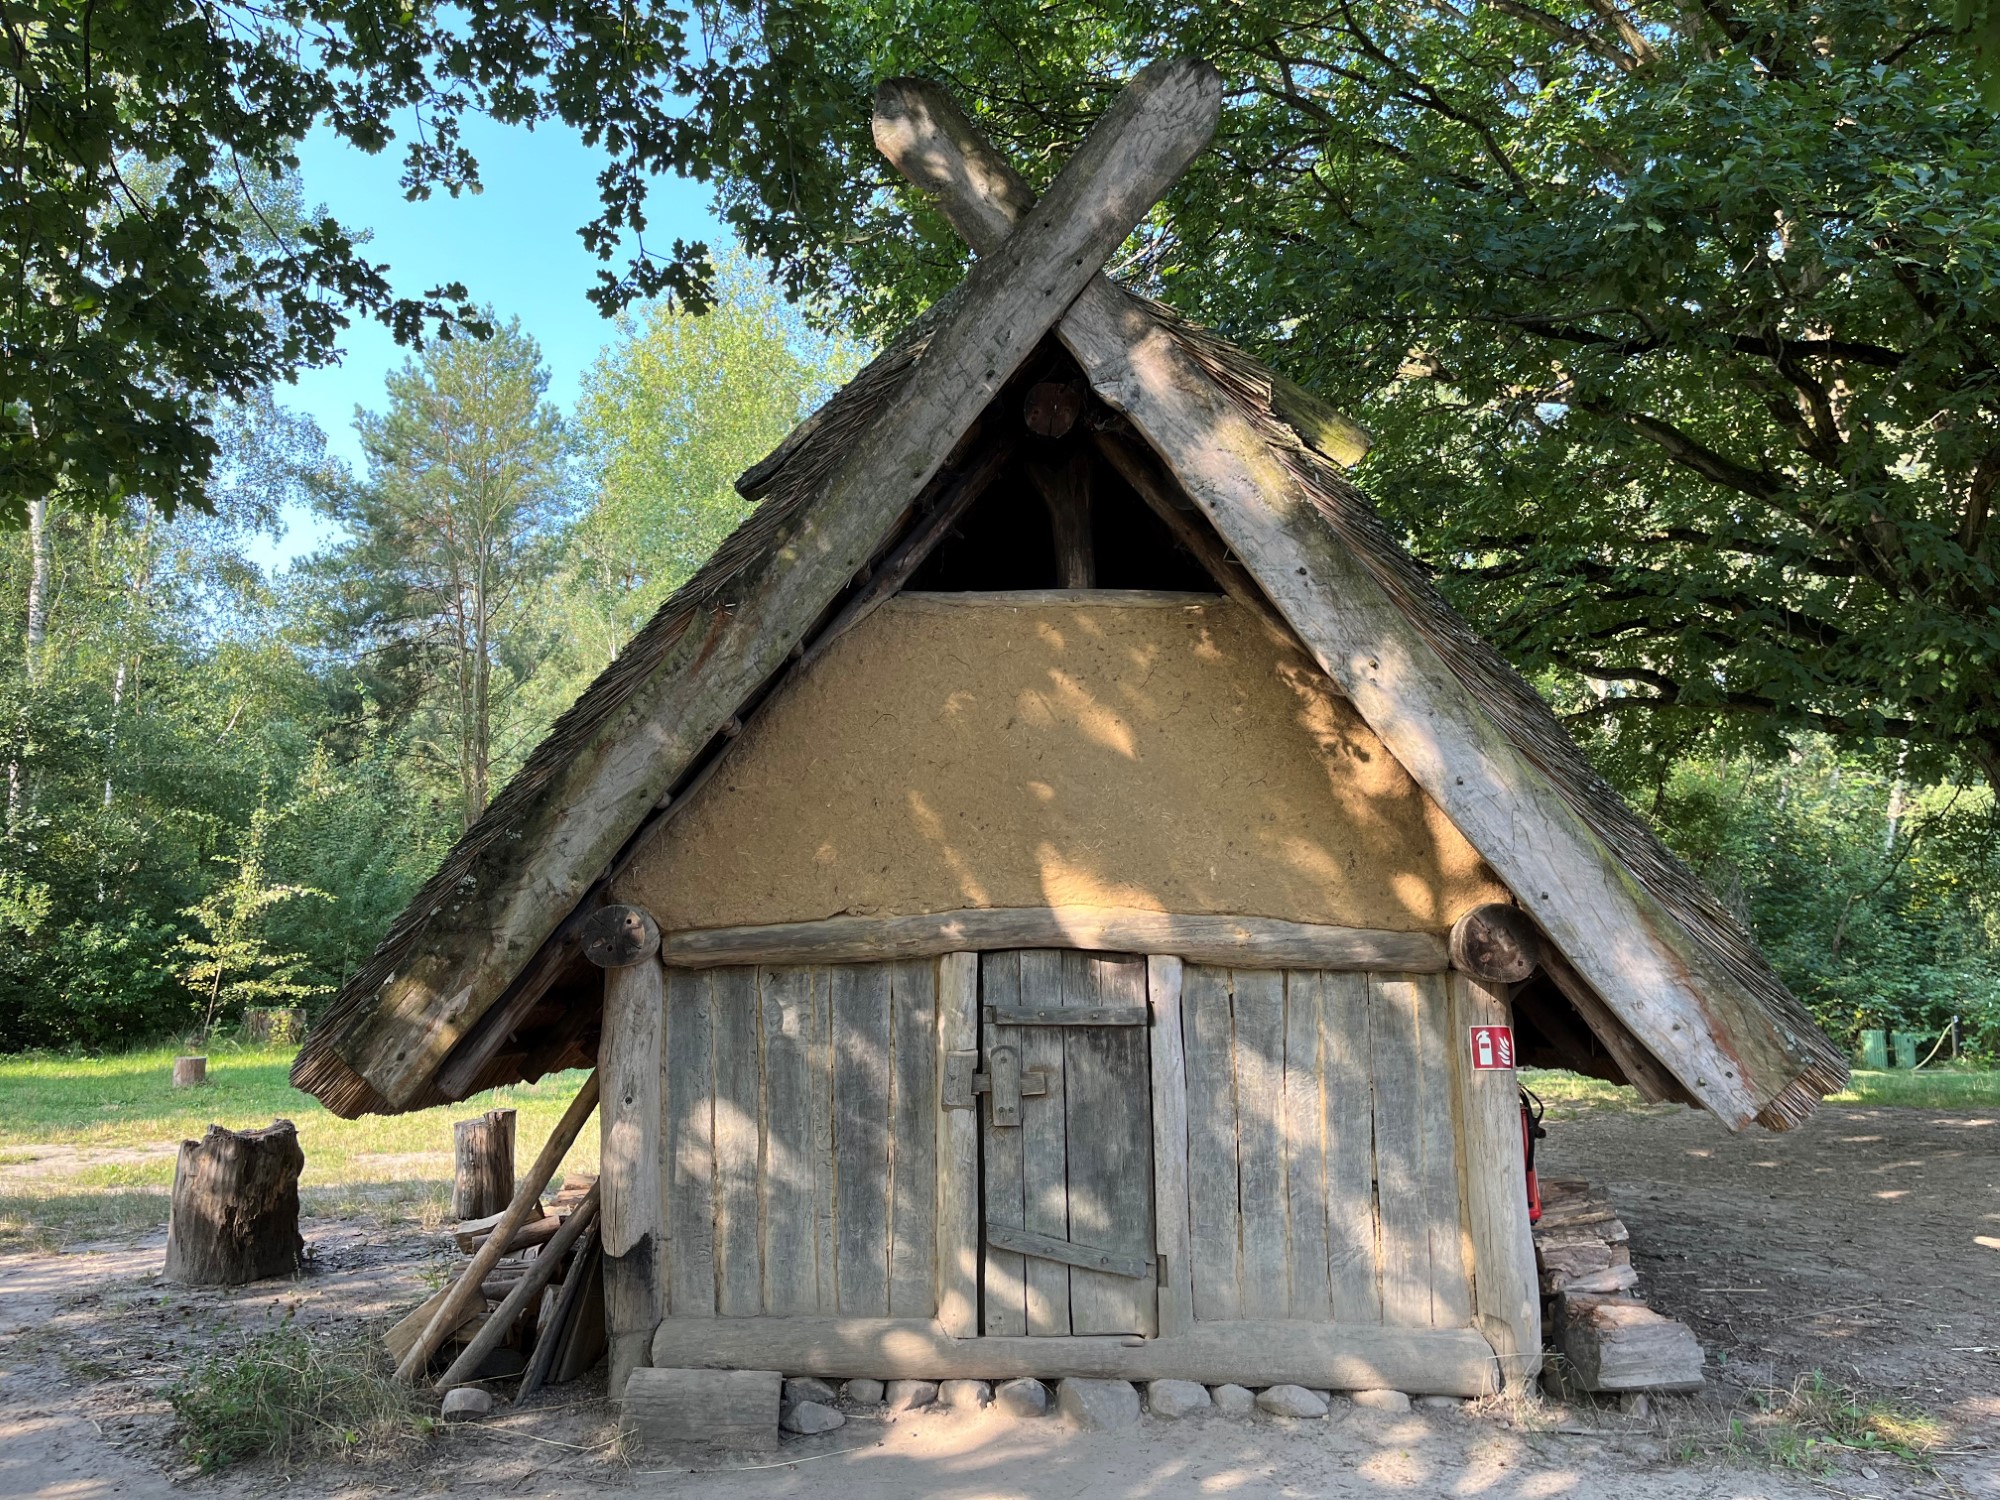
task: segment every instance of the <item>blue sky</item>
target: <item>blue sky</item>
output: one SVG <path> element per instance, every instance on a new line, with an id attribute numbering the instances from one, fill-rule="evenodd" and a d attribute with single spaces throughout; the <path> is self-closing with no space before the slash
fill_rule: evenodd
<path id="1" fill-rule="evenodd" d="M 596 214 L 600 157 L 560 124 L 528 131 L 468 120 L 466 140 L 481 164 L 482 194 L 407 202 L 398 184 L 402 160 L 397 144 L 372 158 L 320 129 L 300 149 L 306 204 L 324 207 L 350 229 L 373 231 L 363 252 L 371 261 L 387 263 L 395 289 L 409 295 L 452 280 L 463 282 L 476 302 L 489 303 L 503 320 L 514 315 L 540 343 L 551 374 L 550 397 L 565 408 L 573 402 L 582 376 L 611 335 L 611 326 L 585 298 L 600 264 L 584 247 L 576 231 Z M 279 390 L 280 401 L 317 419 L 334 453 L 358 465 L 359 449 L 352 426 L 355 407 L 380 408 L 385 375 L 408 355 L 380 325 L 357 320 L 344 337 L 342 363 L 302 374 L 297 385 Z M 655 182 L 649 206 L 648 243 L 664 250 L 677 238 L 724 244 L 723 231 L 711 214 L 708 188 L 668 177 Z M 324 539 L 312 516 L 296 514 L 285 538 L 256 548 L 265 567 L 281 566 Z"/>

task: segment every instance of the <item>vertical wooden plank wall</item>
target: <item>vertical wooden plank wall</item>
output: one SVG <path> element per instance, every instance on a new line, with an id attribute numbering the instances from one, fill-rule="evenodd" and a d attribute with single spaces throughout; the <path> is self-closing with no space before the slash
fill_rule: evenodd
<path id="1" fill-rule="evenodd" d="M 1475 1325 L 1495 1348 L 1503 1380 L 1510 1385 L 1537 1379 L 1542 1365 L 1541 1308 L 1531 1229 L 1523 1187 L 1525 1170 L 1516 1077 L 1512 1070 L 1474 1072 L 1463 1044 L 1453 1047 L 1460 1107 L 1461 1162 L 1475 1275 L 1473 1282 Z M 1462 1040 L 1474 1025 L 1512 1025 L 1507 988 L 1455 973 L 1449 976 L 1453 1035 Z"/>
<path id="2" fill-rule="evenodd" d="M 1178 957 L 1156 956 L 1147 959 L 1147 990 L 1151 1011 L 1156 1249 L 1162 1268 L 1158 1298 L 1159 1335 L 1168 1338 L 1190 1329 L 1194 1320 L 1188 1174 L 1187 1079 L 1182 1023 L 1183 965 Z"/>
<path id="3" fill-rule="evenodd" d="M 1380 1220 L 1376 1207 L 1372 1067 L 1372 1012 L 1369 1003 L 1369 976 L 1358 971 L 1319 974 L 1320 1025 L 1330 1293 L 1333 1320 L 1373 1323 L 1382 1321 Z"/>
<path id="4" fill-rule="evenodd" d="M 1410 1327 L 1466 1327 L 1473 1321 L 1458 1138 L 1454 1024 L 1444 976 L 1242 970 L 1187 964 L 1181 980 L 1186 1053 L 1187 1177 L 1193 1245 L 1193 1316 L 1204 1321 L 1252 1319 L 1382 1323 Z"/>
<path id="5" fill-rule="evenodd" d="M 945 1082 L 951 1054 L 976 1052 L 979 1038 L 979 954 L 967 952 L 945 955 L 938 963 L 937 977 L 938 1036 L 935 1070 L 938 1145 L 936 1226 L 937 1318 L 946 1335 L 970 1338 L 978 1333 L 978 1287 L 980 1247 L 979 1116 L 974 1110 L 944 1108 Z"/>
<path id="6" fill-rule="evenodd" d="M 937 999 L 938 964 L 934 959 L 890 964 L 892 1002 L 889 1156 L 890 1178 L 889 1315 L 895 1317 L 931 1317 L 937 1306 L 935 1274 L 937 1179 L 937 1154 L 935 1049 L 938 1026 Z"/>
<path id="7" fill-rule="evenodd" d="M 1143 1027 L 1062 1027 L 1059 1042 L 1063 1054 L 1068 1129 L 1089 1145 L 1068 1154 L 1068 1239 L 1143 1258 L 1152 1252 L 1155 1225 L 1150 1108 L 1150 1043 Z M 1157 1283 L 1073 1266 L 1069 1275 L 1069 1331 L 1078 1335 L 1157 1334 Z M 1100 1006 L 1146 1009 L 1146 960 L 1070 950 L 1064 954 L 1063 1003 L 1068 1008 Z"/>
<path id="8" fill-rule="evenodd" d="M 1061 1240 L 1070 1238 L 1066 1104 L 1065 1034 L 1061 1028 L 1008 1028 L 1003 1040 L 1020 1047 L 1022 1073 L 1039 1072 L 1047 1079 L 1047 1093 L 1023 1107 L 1021 1128 L 991 1133 L 1019 1135 L 1022 1160 L 1023 1225 L 1028 1231 Z M 1071 1267 L 1040 1257 L 1022 1256 L 1026 1299 L 1026 1332 L 1036 1336 L 1067 1335 L 1072 1332 L 1070 1318 Z M 1085 955 L 1057 950 L 1030 950 L 1019 953 L 1021 1004 L 1049 1004 L 1065 998 L 1065 966 L 1081 961 Z"/>
<path id="9" fill-rule="evenodd" d="M 938 1056 L 937 960 L 884 964 L 668 971 L 659 1085 L 657 1160 L 663 1195 L 665 1311 L 676 1317 L 834 1314 L 929 1318 L 936 1310 Z"/>
<path id="10" fill-rule="evenodd" d="M 992 1128 L 989 1109 L 978 1109 L 983 1137 L 985 1185 L 983 1215 L 987 1221 L 1008 1227 L 1025 1228 L 1024 1167 L 1024 1130 Z M 989 1248 L 983 1254 L 983 1331 L 991 1336 L 1024 1336 L 1028 1332 L 1026 1258 L 1021 1253 Z M 1022 1003 L 1020 952 L 1012 951 L 980 955 L 980 1004 L 988 1006 L 1010 1006 Z M 982 1022 L 981 1057 L 989 1060 L 1001 1040 L 998 1026 Z"/>

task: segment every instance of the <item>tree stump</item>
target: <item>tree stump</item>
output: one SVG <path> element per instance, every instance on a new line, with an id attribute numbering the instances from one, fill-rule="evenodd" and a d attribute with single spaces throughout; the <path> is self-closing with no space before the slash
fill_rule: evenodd
<path id="1" fill-rule="evenodd" d="M 185 1285 L 234 1285 L 297 1272 L 304 1248 L 299 1229 L 298 1181 L 305 1160 L 292 1121 L 278 1120 L 265 1129 L 238 1133 L 211 1124 L 201 1141 L 186 1140 L 181 1144 L 172 1192 L 164 1277 Z"/>
<path id="2" fill-rule="evenodd" d="M 503 1211 L 513 1199 L 515 1186 L 516 1113 L 511 1109 L 494 1109 L 480 1117 L 454 1123 L 454 1176 L 452 1213 L 459 1220 L 484 1218 Z"/>
<path id="3" fill-rule="evenodd" d="M 206 1056 L 182 1056 L 175 1059 L 172 1068 L 172 1086 L 177 1089 L 205 1084 Z"/>

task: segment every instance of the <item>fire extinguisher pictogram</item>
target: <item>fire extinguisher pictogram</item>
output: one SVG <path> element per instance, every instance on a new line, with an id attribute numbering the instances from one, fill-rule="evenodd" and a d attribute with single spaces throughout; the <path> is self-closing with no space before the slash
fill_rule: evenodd
<path id="1" fill-rule="evenodd" d="M 1521 1123 L 1523 1136 L 1526 1191 L 1531 1225 L 1538 1222 L 1543 1212 L 1535 1163 L 1535 1142 L 1546 1138 L 1547 1132 L 1542 1122 L 1545 1112 L 1544 1101 L 1523 1086 L 1519 1091 L 1521 1103 Z"/>

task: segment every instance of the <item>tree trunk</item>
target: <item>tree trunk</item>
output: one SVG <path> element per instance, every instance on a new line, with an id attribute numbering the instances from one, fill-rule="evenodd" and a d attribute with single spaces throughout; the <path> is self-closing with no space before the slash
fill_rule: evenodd
<path id="1" fill-rule="evenodd" d="M 513 1109 L 494 1109 L 480 1117 L 454 1123 L 454 1176 L 452 1213 L 459 1220 L 482 1218 L 502 1212 L 513 1199 L 516 1128 L 516 1115 Z"/>
<path id="2" fill-rule="evenodd" d="M 298 1271 L 304 1247 L 299 1230 L 298 1180 L 305 1160 L 292 1122 L 278 1119 L 267 1129 L 237 1133 L 211 1124 L 201 1141 L 182 1141 L 172 1192 L 164 1274 L 166 1280 L 188 1285 L 236 1285 Z"/>
<path id="3" fill-rule="evenodd" d="M 32 689 L 38 681 L 40 659 L 45 640 L 48 560 L 47 519 L 47 499 L 39 498 L 28 501 L 28 538 L 30 554 L 30 575 L 25 614 L 24 673 L 27 684 Z M 17 758 L 8 765 L 8 831 L 10 836 L 19 828 L 25 800 L 25 770 Z"/>

